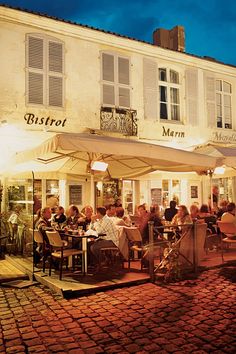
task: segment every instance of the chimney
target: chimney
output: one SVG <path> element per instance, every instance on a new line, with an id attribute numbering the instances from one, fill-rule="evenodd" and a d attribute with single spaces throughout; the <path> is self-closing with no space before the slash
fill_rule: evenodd
<path id="1" fill-rule="evenodd" d="M 153 33 L 153 44 L 159 46 L 163 48 L 166 48 L 182 52 L 186 51 L 185 50 L 185 38 L 184 27 L 182 26 L 176 26 L 170 30 L 162 29 L 163 28 L 156 29 Z"/>

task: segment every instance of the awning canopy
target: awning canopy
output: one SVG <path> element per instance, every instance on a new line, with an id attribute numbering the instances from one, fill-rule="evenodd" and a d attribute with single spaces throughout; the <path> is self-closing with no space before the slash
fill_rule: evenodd
<path id="1" fill-rule="evenodd" d="M 222 158 L 222 164 L 223 164 L 228 167 L 235 168 L 236 168 L 236 147 L 232 146 L 233 147 L 228 147 L 211 144 L 207 144 L 207 145 L 196 148 L 194 152 L 206 155 L 207 155 L 218 158 Z"/>
<path id="2" fill-rule="evenodd" d="M 190 172 L 194 171 L 200 174 L 208 169 L 212 169 L 221 164 L 217 158 L 172 148 L 137 141 L 126 138 L 117 138 L 93 134 L 80 134 L 66 133 L 56 135 L 34 149 L 21 152 L 17 154 L 14 161 L 15 167 L 15 171 L 32 171 L 36 172 L 40 171 L 48 172 L 57 171 L 61 173 L 84 175 L 88 174 L 91 162 L 95 160 L 103 161 L 108 163 L 107 174 L 113 178 L 134 178 L 156 170 L 182 172 Z"/>

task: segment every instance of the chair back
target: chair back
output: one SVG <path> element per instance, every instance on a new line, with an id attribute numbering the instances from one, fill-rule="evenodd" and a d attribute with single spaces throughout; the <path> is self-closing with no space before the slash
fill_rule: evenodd
<path id="1" fill-rule="evenodd" d="M 127 237 L 129 241 L 136 242 L 141 242 L 142 240 L 142 238 L 139 228 L 135 227 L 124 227 L 125 232 Z"/>
<path id="2" fill-rule="evenodd" d="M 56 231 L 46 231 L 46 234 L 48 238 L 50 245 L 54 247 L 63 247 L 64 244 L 61 238 L 59 232 L 55 230 Z"/>
<path id="3" fill-rule="evenodd" d="M 236 224 L 228 222 L 218 221 L 218 223 L 217 223 L 219 228 L 221 232 L 222 233 L 226 235 L 228 237 L 236 236 Z"/>
<path id="4" fill-rule="evenodd" d="M 34 229 L 29 229 L 30 232 L 33 236 L 34 241 L 37 243 L 39 243 L 43 244 L 44 240 L 43 241 L 43 236 L 40 231 L 35 229 L 33 230 Z"/>

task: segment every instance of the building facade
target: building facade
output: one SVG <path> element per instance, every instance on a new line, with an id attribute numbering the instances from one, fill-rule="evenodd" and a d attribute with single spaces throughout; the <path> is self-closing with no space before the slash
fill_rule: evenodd
<path id="1" fill-rule="evenodd" d="M 171 49 L 161 47 L 162 42 L 155 32 L 153 45 L 96 29 L 32 13 L 1 6 L 0 10 L 1 52 L 1 87 L 0 110 L 1 122 L 6 121 L 11 127 L 11 131 L 18 128 L 18 137 L 10 133 L 6 143 L 17 147 L 17 139 L 26 134 L 30 142 L 23 138 L 24 148 L 30 147 L 56 133 L 96 131 L 101 134 L 139 140 L 193 151 L 195 147 L 209 143 L 234 145 L 236 141 L 236 68 L 208 58 L 201 58 L 184 53 L 183 34 L 180 48 Z M 113 201 L 108 192 L 114 190 L 117 197 L 122 193 L 123 203 L 133 211 L 134 205 L 143 202 L 150 204 L 156 201 L 165 207 L 173 197 L 180 203 L 188 204 L 206 202 L 209 194 L 208 178 L 199 176 L 194 173 L 185 174 L 157 172 L 133 181 L 119 181 L 97 184 L 97 193 L 98 203 L 105 201 L 101 198 L 106 194 L 106 202 Z M 69 190 L 76 189 L 80 196 L 79 205 L 84 205 L 89 197 L 89 184 L 86 179 L 70 178 L 63 180 L 57 179 L 37 181 L 38 194 L 44 206 L 51 195 L 59 195 L 60 204 L 68 205 L 74 199 L 69 197 Z M 216 183 L 221 185 L 222 198 L 234 199 L 235 174 L 229 171 L 226 183 L 222 176 L 217 176 Z"/>

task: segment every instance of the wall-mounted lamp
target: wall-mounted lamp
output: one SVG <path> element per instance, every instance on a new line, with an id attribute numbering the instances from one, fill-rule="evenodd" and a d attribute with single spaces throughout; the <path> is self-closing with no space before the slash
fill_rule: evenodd
<path id="1" fill-rule="evenodd" d="M 103 172 L 106 171 L 106 170 L 108 166 L 108 164 L 102 161 L 92 161 L 91 164 L 91 168 L 92 170 L 101 171 Z"/>

